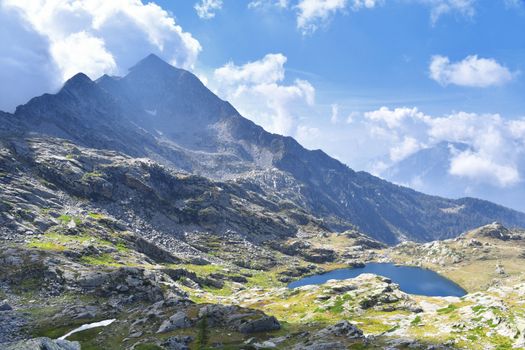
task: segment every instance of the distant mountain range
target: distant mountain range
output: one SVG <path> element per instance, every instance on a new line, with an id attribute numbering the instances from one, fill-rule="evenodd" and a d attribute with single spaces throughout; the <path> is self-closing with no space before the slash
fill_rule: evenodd
<path id="1" fill-rule="evenodd" d="M 381 173 L 381 177 L 398 184 L 402 184 L 423 192 L 451 198 L 458 198 L 466 195 L 485 199 L 525 212 L 525 187 L 519 184 L 503 187 L 482 182 L 475 182 L 470 179 L 450 174 L 449 170 L 454 154 L 472 149 L 468 144 L 453 142 L 441 142 L 433 146 L 420 150 L 395 164 Z M 520 166 L 525 169 L 525 162 Z"/>
<path id="2" fill-rule="evenodd" d="M 283 225 L 270 225 L 274 233 L 284 226 L 286 236 L 298 231 L 288 230 L 291 211 L 310 217 L 320 226 L 337 231 L 356 228 L 374 238 L 390 244 L 405 240 L 426 241 L 454 237 L 467 230 L 496 221 L 511 227 L 525 227 L 525 214 L 486 201 L 470 198 L 453 200 L 424 194 L 386 181 L 365 172 L 356 172 L 319 150 L 310 151 L 304 148 L 292 138 L 270 133 L 239 114 L 231 104 L 218 98 L 190 72 L 173 67 L 154 55 L 150 55 L 133 67 L 125 77 L 104 76 L 94 82 L 82 73 L 72 77 L 57 94 L 40 96 L 17 108 L 14 114 L 0 113 L 0 139 L 5 148 L 13 150 L 9 157 L 14 157 L 25 147 L 24 156 L 38 162 L 38 147 L 47 139 L 60 150 L 60 139 L 92 151 L 109 150 L 130 158 L 148 158 L 173 170 L 210 179 L 243 200 L 245 209 L 257 212 L 256 204 L 276 214 L 288 212 L 279 217 Z M 112 158 L 94 156 L 90 163 L 94 173 Z M 52 185 L 57 191 L 72 192 L 74 185 L 58 181 Z M 111 197 L 89 196 L 93 206 L 115 200 Z M 229 230 L 254 238 L 253 232 L 238 232 L 249 228 L 231 224 Z M 167 233 L 180 221 L 174 219 L 162 226 Z M 192 221 L 195 230 L 205 230 L 201 221 Z M 408 177 L 400 168 L 392 180 Z M 228 203 L 220 202 L 221 213 L 228 213 Z M 206 202 L 212 208 L 217 204 L 211 196 Z M 20 146 L 21 140 L 29 140 L 32 147 Z M 119 177 L 112 177 L 112 188 L 118 185 Z M 228 221 L 222 224 L 224 232 L 228 231 Z M 177 197 L 166 187 L 171 199 Z M 260 233 L 263 239 L 266 232 L 263 226 Z M 40 167 L 36 172 L 41 175 L 44 169 Z M 215 186 L 203 180 L 210 189 Z M 128 208 L 137 212 L 143 208 Z M 161 186 L 169 186 L 167 179 Z"/>

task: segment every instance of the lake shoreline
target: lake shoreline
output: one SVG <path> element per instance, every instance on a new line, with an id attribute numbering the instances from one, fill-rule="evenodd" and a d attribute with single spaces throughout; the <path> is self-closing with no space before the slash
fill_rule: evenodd
<path id="1" fill-rule="evenodd" d="M 339 280 L 354 278 L 364 273 L 370 273 L 385 277 L 400 285 L 401 290 L 410 294 L 434 297 L 445 297 L 450 296 L 461 297 L 469 293 L 462 286 L 435 271 L 424 267 L 403 265 L 391 263 L 368 262 L 364 267 L 352 267 L 332 270 L 320 274 L 305 276 L 288 284 L 287 288 L 291 289 L 314 284 L 323 284 L 332 279 Z M 413 277 L 419 277 L 414 280 Z"/>

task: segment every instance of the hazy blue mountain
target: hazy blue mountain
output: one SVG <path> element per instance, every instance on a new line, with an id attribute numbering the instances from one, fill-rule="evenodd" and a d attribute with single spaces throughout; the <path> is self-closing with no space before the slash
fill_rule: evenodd
<path id="1" fill-rule="evenodd" d="M 266 197 L 289 201 L 317 217 L 323 218 L 328 226 L 335 230 L 342 230 L 355 225 L 372 237 L 391 243 L 406 239 L 425 241 L 455 236 L 466 230 L 495 221 L 501 222 L 508 226 L 525 226 L 525 214 L 484 201 L 471 198 L 452 200 L 428 195 L 396 185 L 364 172 L 356 172 L 319 150 L 307 150 L 292 138 L 269 133 L 262 128 L 239 114 L 231 104 L 218 98 L 191 73 L 171 66 L 154 55 L 150 55 L 133 67 L 125 77 L 104 76 L 95 82 L 81 73 L 69 80 L 57 94 L 40 96 L 17 108 L 14 115 L 6 114 L 0 117 L 9 132 L 29 133 L 66 139 L 85 147 L 116 150 L 132 157 L 147 157 L 179 170 L 223 181 L 230 181 Z"/>
<path id="2" fill-rule="evenodd" d="M 403 184 L 426 193 L 453 198 L 468 196 L 481 198 L 525 212 L 525 203 L 523 199 L 525 195 L 525 189 L 522 184 L 518 184 L 504 188 L 486 183 L 477 183 L 469 179 L 449 174 L 451 160 L 455 153 L 470 149 L 469 145 L 462 143 L 442 142 L 432 147 L 423 149 L 411 155 L 389 168 L 381 174 L 385 179 L 399 184 Z M 525 167 L 525 163 L 521 167 Z"/>

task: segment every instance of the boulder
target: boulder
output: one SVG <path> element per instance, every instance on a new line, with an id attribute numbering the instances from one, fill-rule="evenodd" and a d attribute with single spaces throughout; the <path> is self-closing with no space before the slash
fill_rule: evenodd
<path id="1" fill-rule="evenodd" d="M 354 339 L 363 338 L 363 331 L 358 328 L 354 325 L 345 320 L 344 320 L 325 328 L 316 333 L 316 336 L 321 338 L 331 336 L 340 337 L 344 337 L 350 339 Z"/>
<path id="2" fill-rule="evenodd" d="M 43 338 L 36 338 L 22 341 L 7 345 L 6 350 L 81 350 L 80 344 L 77 342 L 73 342 L 65 340 L 55 340 L 48 338 L 41 337 Z"/>
<path id="3" fill-rule="evenodd" d="M 300 344 L 294 347 L 294 350 L 344 350 L 348 348 L 342 344 L 338 342 L 315 342 L 311 344 Z"/>
<path id="4" fill-rule="evenodd" d="M 7 300 L 3 300 L 5 301 L 0 302 L 0 311 L 8 311 L 12 310 L 12 307 L 8 304 Z"/>
<path id="5" fill-rule="evenodd" d="M 242 333 L 249 334 L 254 333 L 271 331 L 280 329 L 280 325 L 276 318 L 272 316 L 266 316 L 266 315 L 256 319 L 252 320 L 248 320 L 248 321 L 241 324 L 238 329 Z"/>
<path id="6" fill-rule="evenodd" d="M 280 325 L 276 318 L 272 316 L 268 316 L 259 310 L 248 309 L 233 305 L 229 306 L 217 304 L 209 304 L 200 308 L 199 313 L 199 318 L 206 318 L 208 325 L 212 327 L 224 327 L 238 331 L 246 334 L 271 331 L 280 329 Z"/>
<path id="7" fill-rule="evenodd" d="M 318 248 L 315 248 L 301 252 L 301 256 L 306 260 L 310 262 L 316 263 L 320 263 L 331 262 L 335 260 L 337 256 L 335 251 L 328 249 Z"/>
<path id="8" fill-rule="evenodd" d="M 184 328 L 188 328 L 192 326 L 192 322 L 183 311 L 179 311 L 163 322 L 156 333 L 165 333 Z"/>
<path id="9" fill-rule="evenodd" d="M 193 337 L 189 336 L 176 336 L 168 338 L 163 344 L 162 344 L 165 349 L 170 350 L 188 350 L 190 349 L 189 345 L 194 339 Z"/>

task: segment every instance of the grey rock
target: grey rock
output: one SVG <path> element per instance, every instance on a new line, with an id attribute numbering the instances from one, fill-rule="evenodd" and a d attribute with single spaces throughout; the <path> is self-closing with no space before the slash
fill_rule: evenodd
<path id="1" fill-rule="evenodd" d="M 65 340 L 53 340 L 49 338 L 43 338 L 36 338 L 28 340 L 21 341 L 13 344 L 7 345 L 6 350 L 81 350 L 80 344 L 77 342 L 73 342 Z"/>
<path id="2" fill-rule="evenodd" d="M 163 322 L 157 331 L 157 333 L 165 333 L 184 328 L 188 328 L 192 326 L 192 322 L 183 311 L 179 311 L 168 319 Z"/>
<path id="3" fill-rule="evenodd" d="M 327 327 L 316 333 L 316 337 L 324 337 L 331 336 L 340 337 L 344 337 L 348 339 L 354 339 L 363 338 L 363 331 L 354 325 L 345 320 L 337 323 L 333 325 Z"/>
<path id="4" fill-rule="evenodd" d="M 8 311 L 12 310 L 12 307 L 8 304 L 7 300 L 3 300 L 5 301 L 0 302 L 0 311 Z"/>
<path id="5" fill-rule="evenodd" d="M 143 334 L 143 332 L 141 331 L 133 331 L 135 332 L 131 332 L 128 337 L 131 338 L 138 338 L 142 336 Z"/>
<path id="6" fill-rule="evenodd" d="M 199 309 L 199 318 L 206 318 L 207 322 L 210 327 L 223 327 L 232 329 L 246 334 L 271 331 L 280 329 L 280 325 L 276 318 L 272 316 L 268 316 L 262 312 L 257 310 L 242 308 L 238 306 L 232 305 L 209 304 L 204 306 Z"/>
<path id="7" fill-rule="evenodd" d="M 281 327 L 279 323 L 275 317 L 271 316 L 264 316 L 254 320 L 249 320 L 241 324 L 238 329 L 242 333 L 250 334 L 252 333 L 265 332 L 277 330 Z"/>
<path id="8" fill-rule="evenodd" d="M 188 350 L 190 349 L 189 345 L 194 339 L 193 337 L 189 336 L 175 336 L 167 339 L 162 345 L 168 350 Z"/>
<path id="9" fill-rule="evenodd" d="M 345 350 L 348 348 L 347 347 L 339 342 L 329 342 L 319 341 L 311 344 L 299 344 L 294 347 L 294 350 Z"/>

